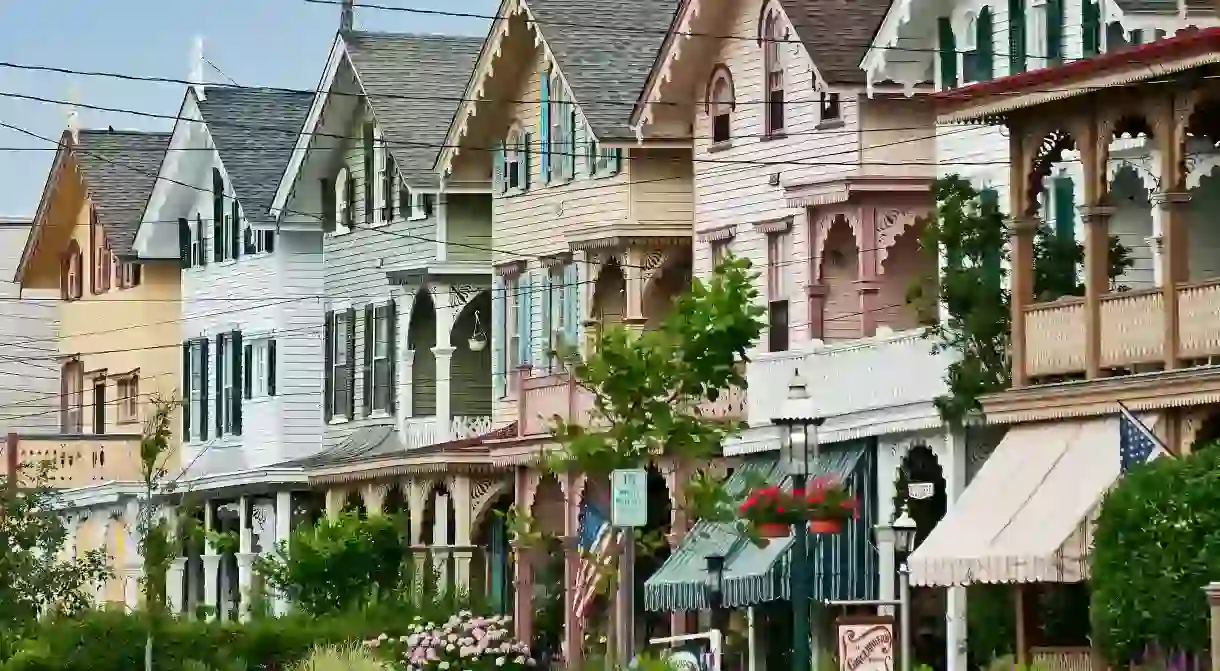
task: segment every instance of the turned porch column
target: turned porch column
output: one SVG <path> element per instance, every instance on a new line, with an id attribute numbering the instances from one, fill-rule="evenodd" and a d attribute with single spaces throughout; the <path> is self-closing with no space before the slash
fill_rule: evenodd
<path id="1" fill-rule="evenodd" d="M 454 559 L 455 585 L 461 590 L 469 590 L 471 574 L 472 553 L 472 501 L 469 475 L 459 474 L 452 478 L 449 486 L 454 506 L 456 535 L 453 543 L 459 548 L 453 551 Z"/>
<path id="2" fill-rule="evenodd" d="M 1155 207 L 1161 210 L 1161 235 L 1163 248 L 1161 289 L 1164 318 L 1163 358 L 1165 371 L 1178 368 L 1179 332 L 1179 307 L 1177 284 L 1189 280 L 1189 245 L 1188 234 L 1183 209 L 1191 198 L 1185 186 L 1186 172 L 1184 168 L 1186 133 L 1185 126 L 1189 116 L 1186 106 L 1188 92 L 1170 88 L 1162 93 L 1153 121 L 1161 190 L 1151 198 Z"/>
<path id="3" fill-rule="evenodd" d="M 516 637 L 522 641 L 531 641 L 533 632 L 533 614 L 534 582 L 532 549 L 520 545 L 520 539 L 513 538 L 512 545 L 514 556 L 515 587 L 514 596 L 514 612 L 513 616 L 516 627 Z M 529 468 L 519 467 L 515 471 L 514 490 L 515 505 L 520 506 L 528 512 L 532 512 L 532 505 L 538 484 L 538 478 Z"/>
<path id="4" fill-rule="evenodd" d="M 1011 271 L 1011 297 L 1010 301 L 1011 317 L 1012 386 L 1016 388 L 1028 385 L 1027 365 L 1026 308 L 1031 304 L 1033 296 L 1033 242 L 1039 221 L 1035 218 L 1022 217 L 1011 219 L 1009 231 Z"/>
<path id="5" fill-rule="evenodd" d="M 1109 291 L 1109 220 L 1114 212 L 1114 208 L 1105 206 L 1086 206 L 1079 207 L 1085 230 L 1085 280 L 1086 378 L 1095 379 L 1101 376 L 1102 342 L 1101 297 Z"/>
<path id="6" fill-rule="evenodd" d="M 646 280 L 644 268 L 647 258 L 646 250 L 632 247 L 628 250 L 626 256 L 626 262 L 621 268 L 624 275 L 626 287 L 623 321 L 626 327 L 637 334 L 643 330 L 646 320 L 644 313 L 644 287 Z"/>
<path id="7" fill-rule="evenodd" d="M 583 620 L 576 611 L 576 587 L 581 568 L 579 520 L 580 497 L 578 491 L 579 476 L 569 473 L 564 476 L 564 518 L 563 522 L 564 548 L 564 624 L 563 650 L 566 668 L 580 668 L 583 655 L 582 640 Z"/>

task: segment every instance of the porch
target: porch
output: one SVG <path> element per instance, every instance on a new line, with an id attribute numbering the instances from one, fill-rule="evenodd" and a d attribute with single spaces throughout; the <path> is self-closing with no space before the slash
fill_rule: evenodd
<path id="1" fill-rule="evenodd" d="M 112 434 L 90 435 L 66 434 L 10 434 L 5 449 L 5 459 L 0 466 L 0 474 L 7 475 L 15 468 L 28 469 L 23 478 L 29 478 L 43 463 L 48 466 L 49 486 L 64 489 L 80 488 L 111 482 L 132 482 L 141 480 L 141 464 L 139 450 L 141 436 L 137 434 Z"/>

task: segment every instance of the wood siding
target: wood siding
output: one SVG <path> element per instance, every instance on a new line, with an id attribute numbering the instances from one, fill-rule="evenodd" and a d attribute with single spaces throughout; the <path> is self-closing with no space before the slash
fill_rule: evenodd
<path id="1" fill-rule="evenodd" d="M 0 409 L 0 433 L 17 432 L 52 432 L 59 429 L 59 365 L 54 355 L 57 326 L 57 310 L 58 290 L 21 290 L 20 286 L 12 281 L 30 229 L 19 222 L 0 219 Z"/>

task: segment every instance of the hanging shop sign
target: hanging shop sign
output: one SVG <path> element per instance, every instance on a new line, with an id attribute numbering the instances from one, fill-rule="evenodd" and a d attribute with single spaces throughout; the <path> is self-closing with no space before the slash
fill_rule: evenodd
<path id="1" fill-rule="evenodd" d="M 838 657 L 841 671 L 891 671 L 896 668 L 895 659 L 895 648 L 896 636 L 893 618 L 884 616 L 843 616 L 835 620 Z"/>

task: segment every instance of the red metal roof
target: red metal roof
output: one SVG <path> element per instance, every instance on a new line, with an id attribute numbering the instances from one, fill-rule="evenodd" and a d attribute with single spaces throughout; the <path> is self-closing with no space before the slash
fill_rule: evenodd
<path id="1" fill-rule="evenodd" d="M 1184 29 L 1174 36 L 1116 52 L 1111 52 L 1053 67 L 1044 68 L 934 93 L 931 97 L 939 104 L 951 104 L 975 101 L 995 95 L 1003 95 L 1049 89 L 1074 81 L 1110 72 L 1126 66 L 1152 66 L 1162 61 L 1186 58 L 1220 50 L 1220 27 L 1201 30 L 1193 28 Z M 1150 69 L 1149 78 L 1155 77 L 1159 73 Z"/>

